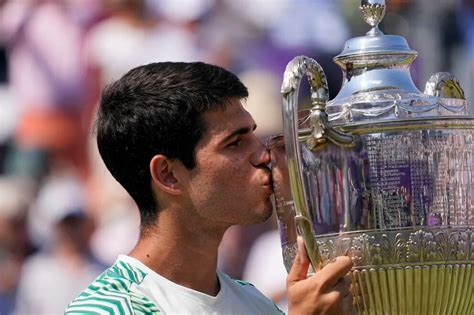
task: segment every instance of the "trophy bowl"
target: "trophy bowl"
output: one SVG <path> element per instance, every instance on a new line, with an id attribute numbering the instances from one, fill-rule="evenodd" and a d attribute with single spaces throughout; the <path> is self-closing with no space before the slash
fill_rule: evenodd
<path id="1" fill-rule="evenodd" d="M 474 147 L 474 116 L 470 116 L 463 91 L 455 77 L 447 73 L 436 73 L 427 82 L 424 92 L 420 92 L 411 79 L 410 66 L 417 53 L 409 48 L 403 37 L 383 34 L 377 27 L 385 12 L 385 3 L 381 0 L 364 0 L 361 6 L 364 19 L 373 27 L 366 35 L 348 40 L 342 53 L 334 58 L 343 71 L 343 85 L 338 95 L 329 102 L 325 73 L 316 60 L 303 56 L 295 57 L 287 66 L 282 85 L 284 134 L 271 137 L 266 141 L 271 153 L 276 208 L 285 267 L 289 270 L 296 254 L 296 236 L 302 235 L 314 273 L 338 256 L 349 255 L 354 263 L 350 275 L 356 295 L 355 308 L 359 314 L 451 314 L 474 315 Z M 311 90 L 311 103 L 308 109 L 298 105 L 298 89 L 303 76 L 307 76 Z"/>

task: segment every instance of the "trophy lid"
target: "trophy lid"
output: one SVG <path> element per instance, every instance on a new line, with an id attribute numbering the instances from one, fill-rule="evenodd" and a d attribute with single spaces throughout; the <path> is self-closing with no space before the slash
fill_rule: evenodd
<path id="1" fill-rule="evenodd" d="M 343 84 L 337 96 L 327 103 L 326 111 L 330 121 L 336 124 L 340 124 L 395 120 L 420 117 L 447 116 L 467 115 L 467 106 L 462 89 L 454 77 L 446 73 L 438 73 L 430 78 L 423 94 L 414 84 L 410 74 L 410 66 L 418 53 L 410 48 L 404 37 L 395 35 L 386 35 L 377 27 L 384 17 L 386 8 L 385 0 L 361 0 L 360 10 L 365 21 L 372 27 L 365 35 L 347 40 L 342 52 L 334 58 L 334 62 L 340 66 L 344 74 Z"/>
<path id="2" fill-rule="evenodd" d="M 361 3 L 360 9 L 366 23 L 373 27 L 366 33 L 366 36 L 357 37 L 346 41 L 343 51 L 339 55 L 335 57 L 335 60 L 343 59 L 345 57 L 356 54 L 391 53 L 399 53 L 417 55 L 416 51 L 410 49 L 406 41 L 403 37 L 394 35 L 386 35 L 380 30 L 378 26 L 385 14 L 386 6 L 384 0 L 362 0 Z"/>
<path id="3" fill-rule="evenodd" d="M 416 58 L 417 52 L 410 49 L 404 37 L 395 35 L 384 35 L 383 33 L 375 36 L 369 35 L 353 38 L 346 41 L 343 51 L 333 59 L 337 60 L 335 61 L 344 59 L 346 57 L 353 55 L 384 53 L 396 53 L 409 54 L 415 56 Z"/>

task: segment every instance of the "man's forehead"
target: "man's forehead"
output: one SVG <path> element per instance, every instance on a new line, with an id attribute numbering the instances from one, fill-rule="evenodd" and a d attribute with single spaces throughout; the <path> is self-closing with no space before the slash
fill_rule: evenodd
<path id="1" fill-rule="evenodd" d="M 223 132 L 227 130 L 231 130 L 239 128 L 243 128 L 248 127 L 252 129 L 255 123 L 253 118 L 250 114 L 243 106 L 241 101 L 237 99 L 228 102 L 225 107 L 220 107 L 203 113 L 202 117 L 206 126 L 206 131 L 211 134 Z"/>

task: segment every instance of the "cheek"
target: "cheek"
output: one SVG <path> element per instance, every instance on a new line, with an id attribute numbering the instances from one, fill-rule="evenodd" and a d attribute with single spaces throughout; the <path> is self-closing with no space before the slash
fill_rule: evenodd
<path id="1" fill-rule="evenodd" d="M 230 159 L 218 162 L 214 159 L 201 163 L 199 175 L 195 178 L 191 184 L 191 188 L 193 191 L 193 197 L 199 199 L 215 200 L 222 199 L 224 203 L 226 199 L 229 200 L 236 198 L 243 198 L 240 196 L 251 188 L 251 169 L 243 164 L 243 159 Z"/>
<path id="2" fill-rule="evenodd" d="M 226 182 L 223 183 L 223 185 L 227 185 L 227 192 L 229 196 L 229 201 L 235 204 L 239 204 L 245 207 L 253 207 L 261 200 L 260 188 L 252 173 L 249 168 L 242 167 L 242 166 L 235 165 L 231 167 L 231 171 Z"/>
<path id="3" fill-rule="evenodd" d="M 249 168 L 244 167 L 241 165 L 237 164 L 233 164 L 230 168 L 227 173 L 228 181 L 233 187 L 235 189 L 241 190 L 246 190 L 252 186 L 252 175 Z"/>
<path id="4" fill-rule="evenodd" d="M 239 179 L 243 177 L 244 175 L 242 171 L 242 167 L 236 164 L 233 164 L 230 169 L 230 174 L 232 178 L 237 179 L 237 178 Z"/>

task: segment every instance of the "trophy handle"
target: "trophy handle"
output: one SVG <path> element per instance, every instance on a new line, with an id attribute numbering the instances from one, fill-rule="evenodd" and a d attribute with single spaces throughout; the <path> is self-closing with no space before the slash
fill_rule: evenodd
<path id="1" fill-rule="evenodd" d="M 464 92 L 459 83 L 457 79 L 451 74 L 447 72 L 438 72 L 430 77 L 425 86 L 424 94 L 437 97 L 461 99 L 465 100 Z"/>
<path id="2" fill-rule="evenodd" d="M 298 56 L 288 63 L 284 75 L 281 91 L 283 98 L 283 119 L 284 135 L 287 158 L 290 185 L 295 207 L 295 221 L 299 234 L 303 237 L 307 252 L 314 271 L 318 271 L 321 267 L 322 262 L 319 249 L 315 239 L 315 234 L 312 225 L 309 212 L 305 190 L 303 188 L 303 178 L 301 166 L 301 155 L 298 140 L 298 92 L 302 77 L 307 75 L 311 89 L 311 98 L 313 103 L 325 103 L 328 99 L 328 87 L 325 74 L 321 66 L 313 59 L 303 56 Z"/>

